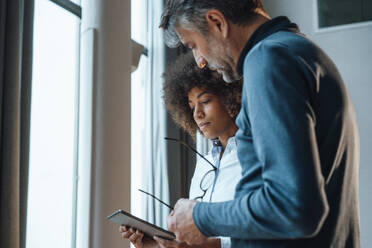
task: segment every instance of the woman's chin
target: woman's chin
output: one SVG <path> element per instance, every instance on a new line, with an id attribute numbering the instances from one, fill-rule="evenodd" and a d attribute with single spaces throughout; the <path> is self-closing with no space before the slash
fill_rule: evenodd
<path id="1" fill-rule="evenodd" d="M 204 131 L 202 131 L 202 135 L 207 139 L 215 139 L 218 137 L 216 135 L 212 134 L 206 130 Z"/>

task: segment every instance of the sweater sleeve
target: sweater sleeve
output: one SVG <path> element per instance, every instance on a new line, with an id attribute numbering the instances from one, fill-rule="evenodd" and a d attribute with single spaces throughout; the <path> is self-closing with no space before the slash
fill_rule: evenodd
<path id="1" fill-rule="evenodd" d="M 199 203 L 194 207 L 193 218 L 198 228 L 205 236 L 226 236 L 239 239 L 277 239 L 302 238 L 314 236 L 320 229 L 328 213 L 329 209 L 324 187 L 324 179 L 322 175 L 315 128 L 316 124 L 316 117 L 312 108 L 311 103 L 314 93 L 309 85 L 316 84 L 317 76 L 309 67 L 304 60 L 294 54 L 284 45 L 261 44 L 251 52 L 249 61 L 245 58 L 244 71 L 244 83 L 242 108 L 249 115 L 250 133 L 245 135 L 252 135 L 252 143 L 261 167 L 262 184 L 258 186 L 239 193 L 239 197 L 225 203 Z M 239 145 L 245 146 L 239 142 L 248 142 L 249 139 L 237 140 Z M 249 156 L 242 151 L 238 156 Z M 243 170 L 243 182 L 246 171 Z M 242 165 L 244 169 L 250 166 Z"/>

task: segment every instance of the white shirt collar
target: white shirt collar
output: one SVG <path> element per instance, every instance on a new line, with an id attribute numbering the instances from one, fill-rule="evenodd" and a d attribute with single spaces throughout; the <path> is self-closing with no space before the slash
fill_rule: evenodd
<path id="1" fill-rule="evenodd" d="M 237 144 L 235 136 L 233 136 L 228 139 L 227 144 L 225 148 L 224 154 L 228 154 L 232 151 L 236 150 Z M 211 150 L 211 154 L 215 164 L 220 158 L 220 157 L 219 153 L 215 152 L 217 153 L 212 152 L 213 150 L 212 148 Z M 214 143 L 213 145 L 215 145 Z"/>

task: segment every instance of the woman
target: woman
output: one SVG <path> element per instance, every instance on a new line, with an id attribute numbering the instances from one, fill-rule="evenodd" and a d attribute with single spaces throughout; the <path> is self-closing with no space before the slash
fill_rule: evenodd
<path id="1" fill-rule="evenodd" d="M 191 53 L 178 58 L 165 75 L 164 98 L 167 108 L 176 123 L 185 130 L 195 139 L 197 130 L 206 138 L 213 140 L 213 147 L 206 157 L 207 161 L 199 157 L 191 184 L 189 198 L 210 202 L 227 201 L 233 199 L 235 187 L 241 177 L 241 168 L 237 157 L 235 135 L 238 128 L 235 123 L 235 119 L 240 109 L 241 82 L 226 84 L 218 73 L 207 69 L 202 70 L 198 68 Z M 128 238 L 137 248 L 160 247 L 191 247 L 186 244 L 154 237 L 155 241 L 146 237 L 141 232 L 123 227 L 118 228 L 124 238 Z M 207 242 L 197 247 L 214 247 L 221 248 L 230 247 L 230 238 L 209 238 Z"/>

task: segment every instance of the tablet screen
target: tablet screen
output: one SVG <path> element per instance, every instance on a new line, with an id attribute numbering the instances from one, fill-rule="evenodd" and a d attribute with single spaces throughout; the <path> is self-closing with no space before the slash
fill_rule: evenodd
<path id="1" fill-rule="evenodd" d="M 119 210 L 107 217 L 107 218 L 117 224 L 135 228 L 136 229 L 142 232 L 146 235 L 150 237 L 156 236 L 170 240 L 171 240 L 175 239 L 175 235 L 171 232 L 163 229 L 146 221 L 132 215 L 123 210 Z"/>

